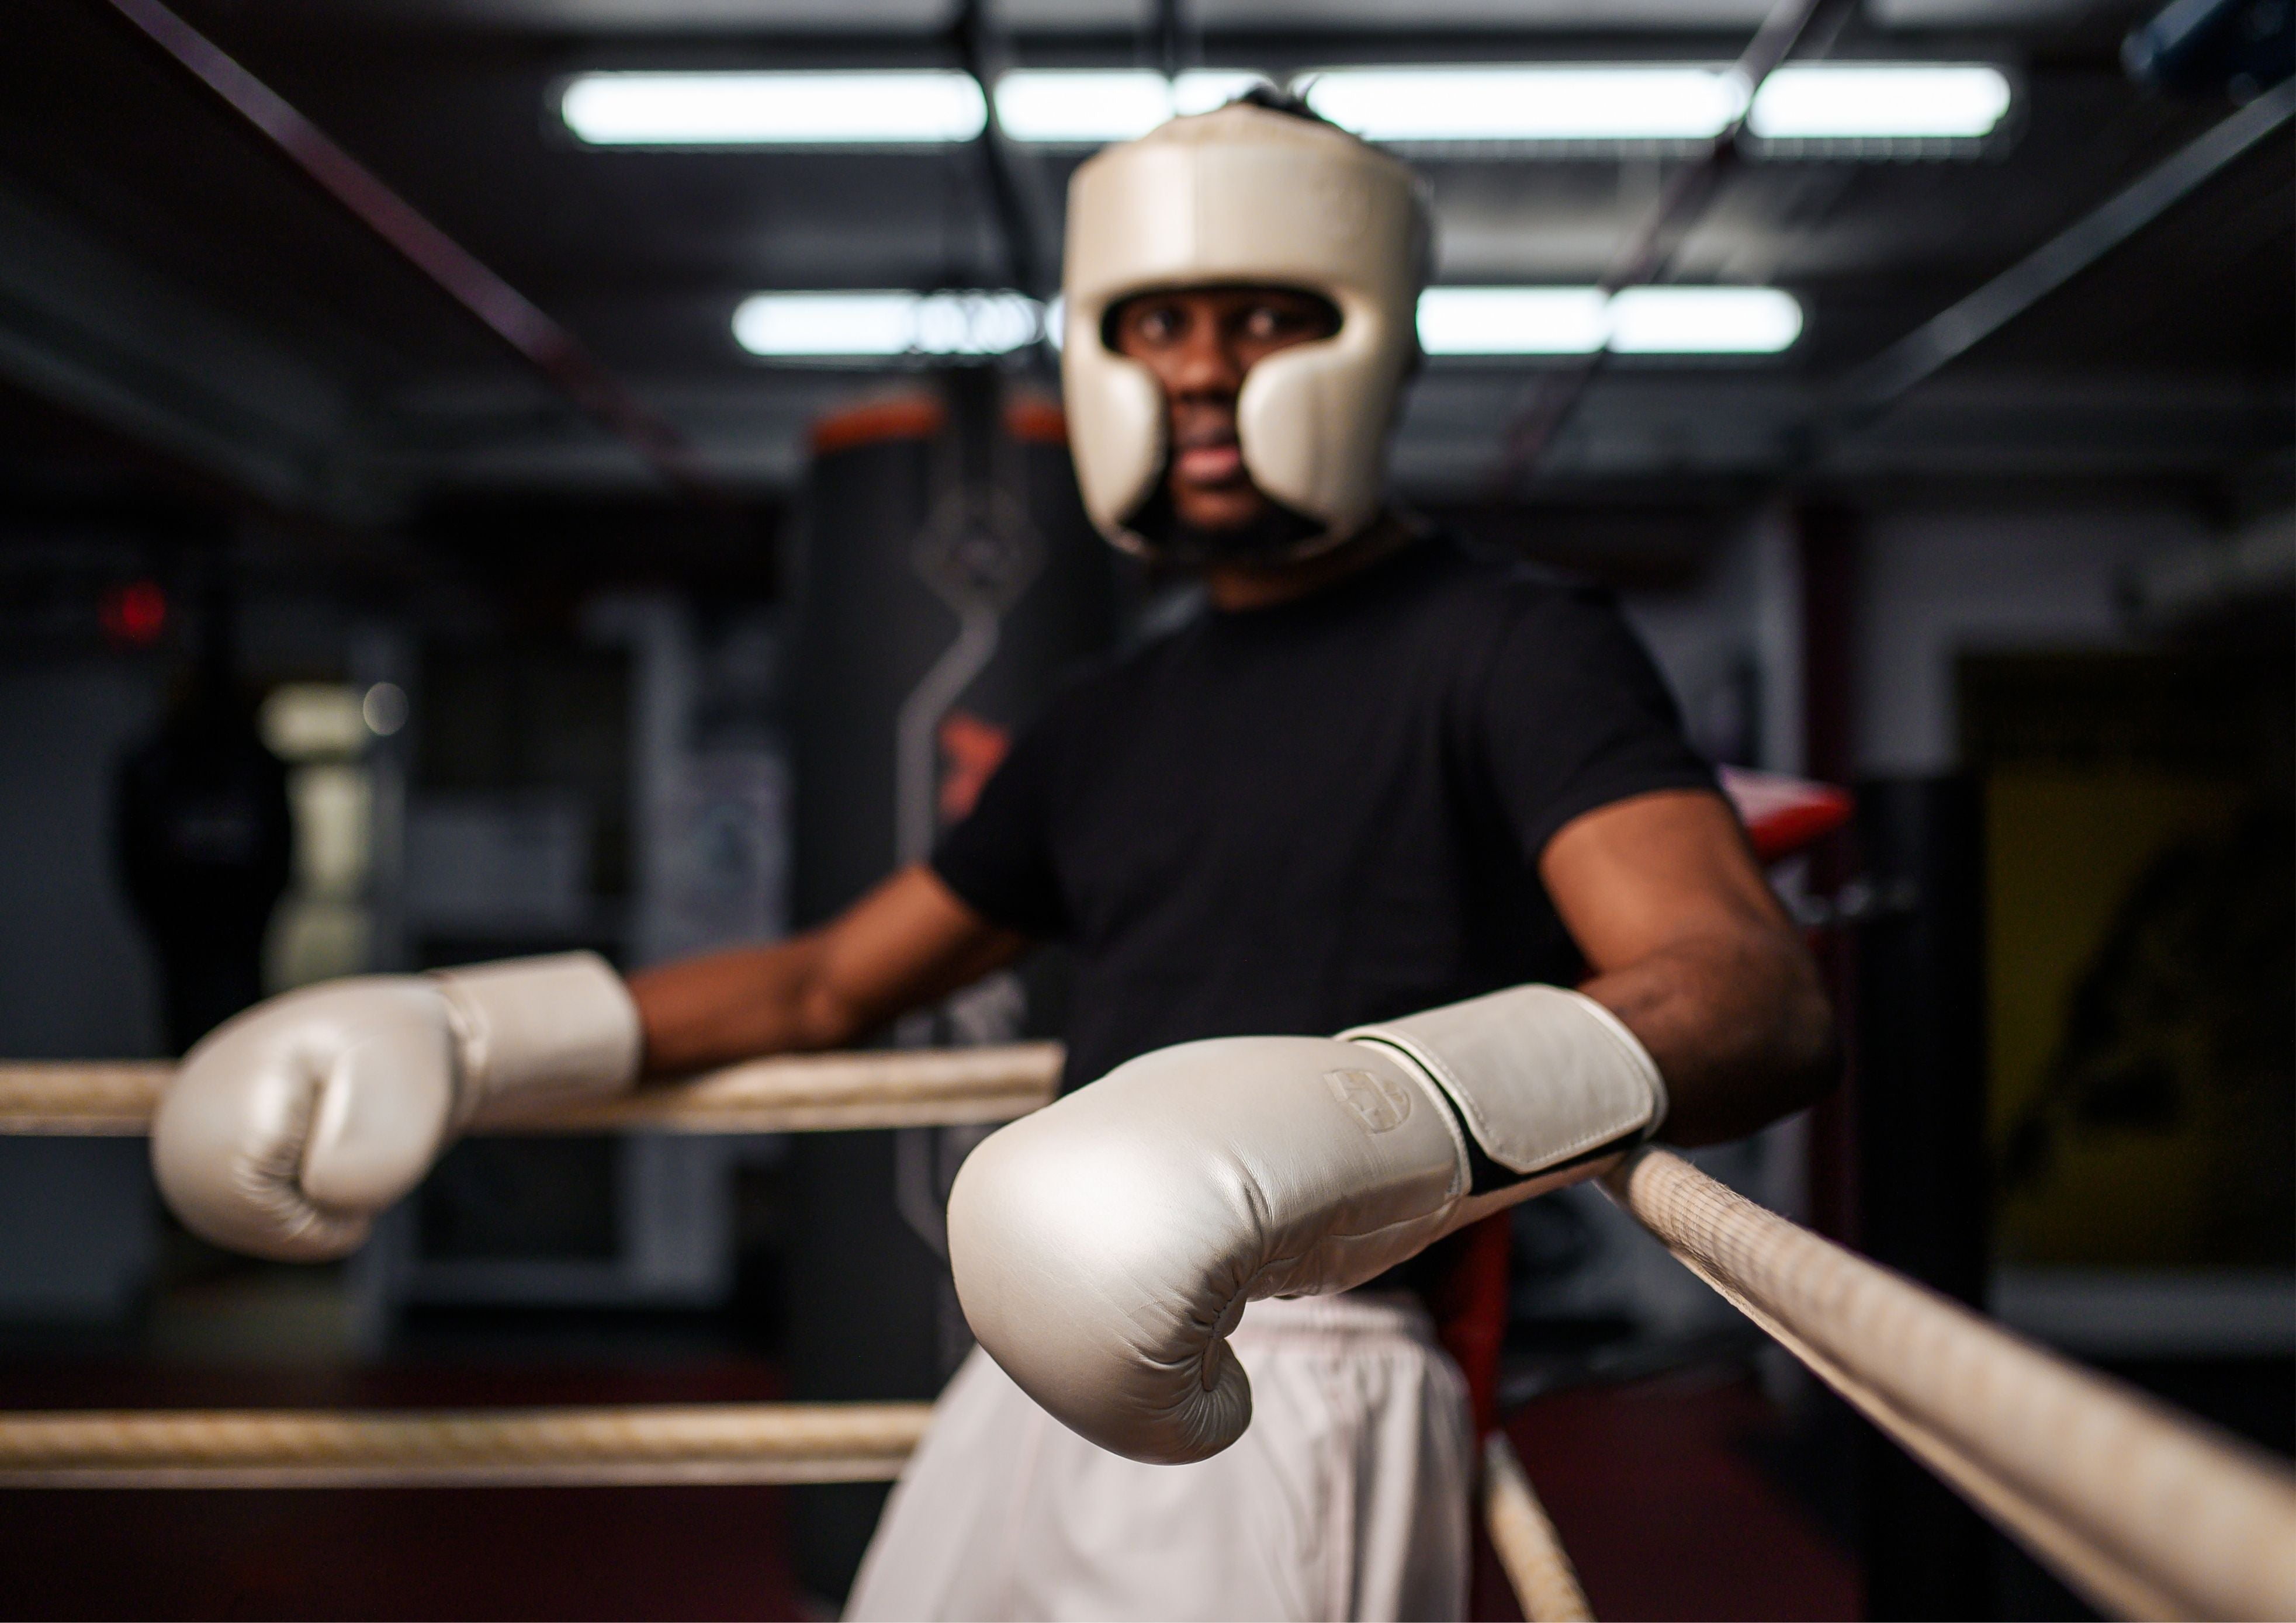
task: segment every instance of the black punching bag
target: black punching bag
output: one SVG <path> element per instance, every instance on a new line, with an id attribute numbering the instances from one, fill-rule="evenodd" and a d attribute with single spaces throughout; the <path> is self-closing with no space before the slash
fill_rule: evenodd
<path id="1" fill-rule="evenodd" d="M 1111 559 L 1082 511 L 1059 411 L 1045 403 L 1005 398 L 998 371 L 984 365 L 939 373 L 939 389 L 864 406 L 816 424 L 795 595 L 793 915 L 801 927 L 827 920 L 899 865 L 924 857 L 938 830 L 964 814 L 1012 737 L 1033 717 L 1063 673 L 1110 643 L 1115 614 Z M 947 1135 L 916 1128 L 896 1133 L 798 1135 L 793 1152 L 789 1354 L 793 1398 L 813 1400 L 929 1398 L 939 1389 L 961 1332 L 936 1231 L 956 1146 Z M 796 1503 L 800 1578 L 816 1594 L 843 1594 L 883 1501 L 882 1487 L 809 1488 Z M 1056 1033 L 1040 977 L 1002 977 L 884 1035 L 910 1042 L 977 1041 Z"/>
<path id="2" fill-rule="evenodd" d="M 123 877 L 133 906 L 152 939 L 160 963 L 168 1043 L 179 1054 L 210 1029 L 261 997 L 261 949 L 270 914 L 289 881 L 292 835 L 284 766 L 265 748 L 257 730 L 252 706 L 238 686 L 232 652 L 230 598 L 218 565 L 210 575 L 198 649 L 187 680 L 156 734 L 132 750 L 121 765 L 117 786 L 116 837 Z"/>

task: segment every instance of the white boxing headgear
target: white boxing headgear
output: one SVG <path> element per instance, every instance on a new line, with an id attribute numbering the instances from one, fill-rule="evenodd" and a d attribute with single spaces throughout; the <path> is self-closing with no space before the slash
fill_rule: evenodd
<path id="1" fill-rule="evenodd" d="M 1165 477 L 1169 416 L 1162 389 L 1146 365 L 1111 350 L 1105 340 L 1108 311 L 1133 294 L 1191 286 L 1252 283 L 1303 289 L 1327 298 L 1341 315 L 1337 332 L 1260 358 L 1244 378 L 1238 401 L 1238 442 L 1244 467 L 1261 492 L 1318 526 L 1291 555 L 1308 555 L 1348 539 L 1376 513 L 1384 483 L 1386 442 L 1403 381 L 1418 357 L 1414 313 L 1428 257 L 1427 214 L 1414 172 L 1346 132 L 1320 121 L 1239 102 L 1207 114 L 1176 119 L 1141 138 L 1106 149 L 1078 168 L 1069 189 L 1062 372 L 1072 451 L 1087 512 L 1115 545 L 1144 554 L 1155 547 L 1132 526 Z"/>

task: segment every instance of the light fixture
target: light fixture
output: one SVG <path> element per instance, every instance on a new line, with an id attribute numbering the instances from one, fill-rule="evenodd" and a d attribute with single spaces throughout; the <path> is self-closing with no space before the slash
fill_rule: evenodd
<path id="1" fill-rule="evenodd" d="M 1804 320 L 1800 304 L 1790 293 L 1774 288 L 1659 286 L 1626 289 L 1611 299 L 1609 349 L 1624 355 L 1775 354 L 1788 348 L 1800 334 Z"/>
<path id="2" fill-rule="evenodd" d="M 907 355 L 985 356 L 1012 352 L 1035 340 L 1043 331 L 1044 311 L 1037 301 L 1017 292 L 988 291 L 946 291 L 926 294 L 896 291 L 758 293 L 742 301 L 732 321 L 735 340 L 749 353 L 768 358 L 828 360 L 881 358 Z"/>
<path id="3" fill-rule="evenodd" d="M 1609 334 L 1607 299 L 1595 287 L 1445 287 L 1429 288 L 1419 297 L 1416 323 L 1423 349 L 1431 356 L 1587 354 L 1602 348 Z"/>
<path id="4" fill-rule="evenodd" d="M 1148 70 L 1016 70 L 996 80 L 996 104 L 1000 125 L 1006 135 L 1023 142 L 1087 145 L 1136 137 L 1176 115 L 1205 111 L 1226 103 L 1266 78 L 1251 71 L 1201 70 L 1185 71 L 1173 79 Z"/>
<path id="5" fill-rule="evenodd" d="M 1747 108 L 1745 82 L 1732 70 L 1717 64 L 1548 63 L 1467 66 L 1357 66 L 1313 72 L 1293 80 L 1317 112 L 1373 140 L 1403 142 L 1629 144 L 1708 140 L 1745 112 L 1751 135 L 1771 142 L 1968 141 L 1990 134 L 2012 106 L 2012 84 L 2000 70 L 1980 62 L 1809 62 L 1779 68 Z M 592 145 L 678 147 L 936 145 L 972 140 L 984 128 L 987 109 L 977 83 L 961 71 L 923 70 L 873 71 L 623 71 L 578 74 L 561 88 L 558 109 L 569 130 Z M 1139 135 L 1173 115 L 1210 111 L 1265 79 L 1243 70 L 1193 70 L 1170 78 L 1149 70 L 1017 70 L 996 81 L 996 111 L 1004 131 L 1024 143 L 1087 145 Z"/>
<path id="6" fill-rule="evenodd" d="M 1750 133 L 1767 140 L 1923 139 L 1976 139 L 1989 135 L 2009 111 L 2013 97 L 2009 80 L 1998 69 L 1984 64 L 1913 63 L 1815 63 L 1782 66 L 1762 84 L 1747 119 Z"/>
<path id="7" fill-rule="evenodd" d="M 1420 298 L 1417 324 L 1422 347 L 1430 357 L 1586 355 L 1605 348 L 1627 355 L 1772 355 L 1792 346 L 1804 324 L 1800 306 L 1790 292 L 1762 287 L 1646 287 L 1606 296 L 1596 287 L 1445 287 L 1430 288 Z M 847 360 L 926 356 L 984 356 L 1012 352 L 1046 334 L 1058 313 L 1016 291 L 869 291 L 758 293 L 742 301 L 733 318 L 735 340 L 750 354 L 778 359 Z"/>
<path id="8" fill-rule="evenodd" d="M 1606 348 L 1621 355 L 1767 355 L 1791 348 L 1804 324 L 1800 306 L 1790 292 L 1762 287 L 1650 287 L 1628 289 L 1609 298 L 1595 287 L 1446 287 L 1429 288 L 1421 297 L 1416 317 L 1422 347 L 1429 356 L 1586 355 Z"/>
<path id="9" fill-rule="evenodd" d="M 1592 286 L 1447 286 L 1427 289 L 1418 303 L 1417 325 L 1423 349 L 1432 357 L 1586 355 L 1605 348 L 1627 355 L 1766 355 L 1789 348 L 1802 331 L 1803 313 L 1792 294 L 1773 288 L 1669 286 L 1630 289 L 1611 297 Z M 1058 311 L 1015 291 L 866 291 L 758 293 L 742 301 L 734 316 L 734 337 L 747 352 L 767 358 L 825 361 L 879 359 L 909 356 L 984 356 L 1008 353 L 1057 331 Z"/>
<path id="10" fill-rule="evenodd" d="M 1307 101 L 1322 115 L 1375 142 L 1629 143 L 1710 140 L 1746 112 L 1752 135 L 1772 140 L 1971 139 L 1988 135 L 2006 113 L 2013 97 L 2008 79 L 1999 70 L 1980 63 L 1816 63 L 1784 67 L 1768 78 L 1749 110 L 1744 80 L 1726 66 L 1691 64 L 1533 64 L 1497 66 L 1342 68 L 1303 77 Z"/>
<path id="11" fill-rule="evenodd" d="M 1306 98 L 1316 111 L 1369 140 L 1406 142 L 1621 142 L 1702 139 L 1724 128 L 1743 106 L 1744 85 L 1722 69 L 1677 65 L 1541 64 L 1491 67 L 1352 68 L 1319 72 L 1306 83 Z"/>
<path id="12" fill-rule="evenodd" d="M 912 71 L 605 72 L 581 74 L 566 82 L 560 97 L 561 117 L 576 137 L 593 145 L 674 146 L 800 146 L 941 144 L 978 136 L 986 123 L 985 101 L 971 76 L 948 70 Z"/>
<path id="13" fill-rule="evenodd" d="M 1255 70 L 1204 69 L 1185 70 L 1177 75 L 1173 83 L 1173 113 L 1177 116 L 1200 114 L 1216 110 L 1258 86 L 1273 83 L 1269 76 Z"/>

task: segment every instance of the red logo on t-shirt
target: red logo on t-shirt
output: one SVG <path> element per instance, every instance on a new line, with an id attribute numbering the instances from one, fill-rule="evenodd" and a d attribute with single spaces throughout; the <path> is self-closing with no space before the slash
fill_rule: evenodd
<path id="1" fill-rule="evenodd" d="M 939 815 L 944 825 L 959 822 L 970 814 L 983 786 L 1002 761 L 1011 743 L 1008 731 L 963 710 L 952 710 L 942 719 L 938 734 L 942 758 L 942 769 L 938 799 Z"/>

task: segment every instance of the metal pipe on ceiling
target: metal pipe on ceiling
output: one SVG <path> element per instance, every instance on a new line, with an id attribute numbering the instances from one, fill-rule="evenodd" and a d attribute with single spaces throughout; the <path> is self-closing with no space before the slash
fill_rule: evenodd
<path id="1" fill-rule="evenodd" d="M 1680 166 L 1669 176 L 1652 209 L 1616 251 L 1597 284 L 1605 295 L 1656 280 L 1715 193 L 1721 177 L 1737 153 L 1739 141 L 1762 86 L 1824 13 L 1845 14 L 1848 0 L 1777 0 L 1730 70 L 1744 86 L 1744 100 L 1735 119 L 1714 136 L 1701 154 Z M 1488 483 L 1492 499 L 1509 497 L 1543 460 L 1610 355 L 1606 345 L 1561 373 L 1549 374 L 1534 384 L 1526 403 L 1513 417 L 1503 437 L 1501 457 Z"/>
<path id="2" fill-rule="evenodd" d="M 985 0 L 962 0 L 951 23 L 951 40 L 964 69 L 979 86 L 984 105 L 984 124 L 977 143 L 988 180 L 994 215 L 1015 287 L 1033 298 L 1046 299 L 1056 288 L 1042 260 L 1043 224 L 1051 215 L 1040 175 L 1030 160 L 1017 151 L 1004 131 L 997 110 L 996 83 L 1011 67 L 1009 43 L 990 15 Z"/>
<path id="3" fill-rule="evenodd" d="M 2163 215 L 2243 155 L 2287 124 L 2296 111 L 2296 79 L 2276 86 L 2213 127 L 2014 265 L 1936 315 L 1849 373 L 1841 388 L 1849 425 L 1870 421 L 1944 366 L 2013 321 Z"/>

